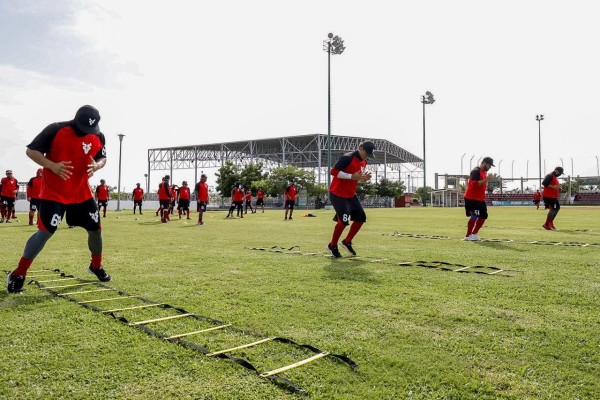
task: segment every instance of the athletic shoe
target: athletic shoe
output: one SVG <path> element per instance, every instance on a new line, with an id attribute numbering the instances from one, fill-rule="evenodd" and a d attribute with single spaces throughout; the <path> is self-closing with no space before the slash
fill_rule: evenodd
<path id="1" fill-rule="evenodd" d="M 331 246 L 330 242 L 329 244 L 328 242 L 327 248 L 334 258 L 341 258 L 342 256 L 340 252 L 339 251 L 338 246 Z"/>
<path id="2" fill-rule="evenodd" d="M 25 277 L 23 276 L 13 276 L 11 272 L 10 274 L 7 275 L 7 293 L 12 294 L 22 294 L 23 292 L 23 287 L 25 279 Z"/>
<path id="3" fill-rule="evenodd" d="M 549 224 L 551 229 L 554 230 L 558 229 L 554 226 L 553 222 L 550 222 Z"/>
<path id="4" fill-rule="evenodd" d="M 547 230 L 552 230 L 552 227 L 547 223 L 546 223 L 542 225 L 543 228 Z"/>
<path id="5" fill-rule="evenodd" d="M 291 217 L 289 217 L 289 220 L 293 220 L 293 218 Z"/>
<path id="6" fill-rule="evenodd" d="M 201 226 L 204 225 L 204 222 L 202 221 L 200 222 L 199 222 L 196 224 Z"/>
<path id="7" fill-rule="evenodd" d="M 13 219 L 17 219 L 17 217 L 13 215 L 11 218 Z"/>
<path id="8" fill-rule="evenodd" d="M 348 243 L 343 240 L 340 243 L 343 248 L 344 248 L 353 255 L 356 256 L 356 253 L 352 246 L 351 242 L 349 243 Z"/>
<path id="9" fill-rule="evenodd" d="M 4 223 L 4 219 L 2 219 L 4 218 L 0 219 L 0 223 Z"/>
<path id="10" fill-rule="evenodd" d="M 29 222 L 29 225 L 34 225 L 34 223 L 33 222 Z"/>
<path id="11" fill-rule="evenodd" d="M 108 282 L 111 280 L 111 276 L 105 271 L 103 267 L 101 267 L 98 269 L 92 269 L 90 264 L 89 268 L 88 266 L 88 271 L 93 274 L 102 282 Z"/>
<path id="12" fill-rule="evenodd" d="M 6 218 L 5 223 L 11 223 L 13 222 L 8 219 L 7 220 Z"/>
<path id="13" fill-rule="evenodd" d="M 480 239 L 477 234 L 472 234 L 469 236 L 464 238 L 465 241 L 479 241 Z"/>

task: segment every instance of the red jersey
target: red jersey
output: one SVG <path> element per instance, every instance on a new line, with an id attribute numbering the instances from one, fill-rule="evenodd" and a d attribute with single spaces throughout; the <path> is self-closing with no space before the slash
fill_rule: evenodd
<path id="1" fill-rule="evenodd" d="M 208 184 L 205 182 L 198 182 L 195 187 L 195 191 L 197 194 L 197 202 L 208 202 L 209 200 Z"/>
<path id="2" fill-rule="evenodd" d="M 242 189 L 238 188 L 234 188 L 232 192 L 232 201 L 235 202 L 239 202 L 243 201 L 244 197 L 244 192 Z"/>
<path id="3" fill-rule="evenodd" d="M 257 198 L 259 199 L 263 199 L 265 194 L 264 191 L 260 190 L 257 193 Z"/>
<path id="4" fill-rule="evenodd" d="M 143 200 L 143 198 L 144 192 L 142 188 L 137 188 L 136 186 L 133 191 L 133 200 L 135 201 L 139 201 Z"/>
<path id="5" fill-rule="evenodd" d="M 467 188 L 464 195 L 464 199 L 470 200 L 485 201 L 486 197 L 487 182 L 480 186 L 478 181 L 485 180 L 487 176 L 487 172 L 479 167 L 475 167 L 471 172 L 468 182 Z"/>
<path id="6" fill-rule="evenodd" d="M 42 179 L 43 178 L 35 176 L 37 177 L 32 177 L 29 181 L 27 185 L 27 198 L 34 199 L 39 199 L 42 183 Z"/>
<path id="7" fill-rule="evenodd" d="M 285 200 L 295 200 L 296 198 L 297 193 L 297 189 L 295 185 L 294 184 L 290 184 L 285 190 Z"/>
<path id="8" fill-rule="evenodd" d="M 245 200 L 247 201 L 251 201 L 252 197 L 251 192 L 252 191 L 248 190 L 245 195 Z"/>
<path id="9" fill-rule="evenodd" d="M 16 198 L 16 194 L 18 191 L 18 182 L 15 178 L 11 178 L 5 177 L 3 179 L 2 177 L 0 184 L 2 188 L 0 195 L 4 197 L 12 198 Z"/>
<path id="10" fill-rule="evenodd" d="M 347 153 L 341 156 L 334 166 L 332 168 L 330 173 L 333 177 L 329 191 L 336 196 L 344 198 L 352 198 L 356 193 L 358 181 L 350 179 L 341 179 L 337 177 L 338 173 L 342 171 L 351 174 L 358 172 L 364 173 L 366 170 L 367 161 L 361 159 L 359 151 L 357 149 L 356 151 Z"/>
<path id="11" fill-rule="evenodd" d="M 72 126 L 72 121 L 51 124 L 35 137 L 27 147 L 32 150 L 39 151 L 52 162 L 71 161 L 72 174 L 68 179 L 64 180 L 49 169 L 44 167 L 42 188 L 40 195 L 41 199 L 54 201 L 64 204 L 82 203 L 94 197 L 89 186 L 87 169 L 92 159 L 96 161 L 106 158 L 105 139 L 103 133 L 95 134 L 77 133 Z"/>
<path id="12" fill-rule="evenodd" d="M 541 197 L 541 194 L 539 192 L 535 192 L 537 193 L 534 193 L 534 201 L 540 201 Z"/>
<path id="13" fill-rule="evenodd" d="M 109 199 L 109 187 L 106 185 L 102 185 L 102 184 L 97 186 L 95 193 L 96 193 L 96 199 L 99 201 L 108 201 Z"/>
<path id="14" fill-rule="evenodd" d="M 182 200 L 189 200 L 190 198 L 190 188 L 187 186 L 181 186 L 179 189 L 179 199 Z"/>
<path id="15" fill-rule="evenodd" d="M 170 201 L 173 196 L 172 193 L 171 189 L 168 184 L 169 183 L 163 182 L 162 181 L 159 185 L 158 193 L 158 197 L 160 201 Z"/>
<path id="16" fill-rule="evenodd" d="M 551 185 L 559 186 L 559 182 L 557 177 L 552 173 L 546 176 L 543 181 L 542 184 L 544 187 L 542 194 L 543 197 L 551 198 L 555 198 L 555 199 L 559 198 L 560 194 L 560 190 L 555 189 L 548 187 Z"/>

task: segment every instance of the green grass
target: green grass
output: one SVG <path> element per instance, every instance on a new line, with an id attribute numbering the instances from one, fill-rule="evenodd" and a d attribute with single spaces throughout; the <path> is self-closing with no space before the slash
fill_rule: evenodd
<path id="1" fill-rule="evenodd" d="M 333 227 L 331 211 L 311 211 L 318 218 L 301 218 L 306 211 L 297 210 L 293 221 L 283 222 L 283 211 L 270 211 L 232 220 L 224 220 L 225 212 L 208 212 L 203 227 L 179 221 L 161 225 L 150 209 L 140 218 L 129 211 L 110 213 L 104 221 L 104 263 L 115 288 L 211 317 L 263 336 L 281 336 L 351 358 L 360 365 L 357 371 L 328 357 L 281 375 L 306 389 L 312 399 L 600 399 L 600 248 L 537 245 L 520 243 L 529 240 L 600 243 L 600 207 L 564 207 L 555 222 L 559 231 L 542 230 L 546 212 L 529 208 L 492 207 L 489 221 L 479 234 L 483 238 L 514 239 L 516 243 L 462 242 L 466 221 L 463 209 L 367 209 L 368 222 L 353 242 L 360 256 L 390 260 L 376 263 L 254 251 L 249 247 L 298 246 L 305 252 L 324 252 Z M 298 397 L 230 361 L 210 358 L 185 347 L 164 341 L 29 285 L 24 296 L 0 295 L 0 398 L 191 399 L 262 399 Z M 56 268 L 86 279 L 89 254 L 84 230 L 60 228 L 30 269 Z M 313 354 L 277 342 L 234 352 L 263 370 L 271 370 Z M 26 225 L 22 223 L 0 225 L 3 249 L 0 255 L 2 270 L 13 269 L 33 228 Z M 393 263 L 418 260 L 437 260 L 469 265 L 487 265 L 515 271 L 512 277 L 450 272 L 414 266 L 402 267 Z M 194 340 L 213 351 L 255 340 L 231 332 L 198 335 Z M 449 236 L 451 241 L 390 236 L 393 232 Z M 152 316 L 154 311 L 147 310 L 126 314 L 132 321 Z M 189 328 L 183 321 L 162 326 L 176 333 Z"/>

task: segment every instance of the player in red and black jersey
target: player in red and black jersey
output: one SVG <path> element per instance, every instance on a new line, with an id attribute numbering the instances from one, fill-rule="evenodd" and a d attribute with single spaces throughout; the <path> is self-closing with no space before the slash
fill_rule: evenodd
<path id="1" fill-rule="evenodd" d="M 1 211 L 0 222 L 11 223 L 10 219 L 13 212 L 16 199 L 18 191 L 18 182 L 13 176 L 12 170 L 6 170 L 6 177 L 2 178 L 0 182 L 0 191 Z"/>
<path id="2" fill-rule="evenodd" d="M 297 188 L 292 179 L 287 186 L 284 193 L 285 201 L 285 220 L 288 220 L 288 211 L 289 213 L 289 220 L 292 220 L 292 216 L 296 200 L 297 192 Z"/>
<path id="3" fill-rule="evenodd" d="M 191 219 L 189 214 L 190 214 L 189 206 L 190 202 L 190 197 L 191 193 L 187 181 L 183 181 L 182 184 L 177 193 L 178 205 L 178 213 L 180 220 L 183 212 L 186 216 L 187 214 L 187 219 Z"/>
<path id="4" fill-rule="evenodd" d="M 342 155 L 330 171 L 333 178 L 329 190 L 329 195 L 331 203 L 336 211 L 336 215 L 334 219 L 336 222 L 331 242 L 326 247 L 336 259 L 342 257 L 338 248 L 338 242 L 345 228 L 351 219 L 353 221 L 349 231 L 345 239 L 341 241 L 341 245 L 353 255 L 357 255 L 352 246 L 352 240 L 366 221 L 366 215 L 362 206 L 356 194 L 357 185 L 359 181 L 367 181 L 371 179 L 371 174 L 366 170 L 367 158 L 373 158 L 374 142 L 366 141 L 359 145 L 359 149 Z"/>
<path id="5" fill-rule="evenodd" d="M 169 207 L 169 214 L 174 214 L 177 198 L 178 198 L 179 188 L 177 185 L 174 184 L 170 187 L 172 195 L 171 201 Z"/>
<path id="6" fill-rule="evenodd" d="M 252 203 L 251 205 L 252 200 L 252 196 L 251 189 L 248 188 L 245 193 L 245 198 L 244 196 L 245 202 L 244 213 L 247 214 L 247 209 L 249 208 L 251 209 L 251 213 L 255 213 L 257 211 L 256 210 L 252 208 Z"/>
<path id="7" fill-rule="evenodd" d="M 136 207 L 139 207 L 139 214 L 142 215 L 142 206 L 144 195 L 144 190 L 140 187 L 140 183 L 136 183 L 136 188 L 133 189 L 132 196 L 134 202 L 133 213 L 135 216 L 136 212 Z"/>
<path id="8" fill-rule="evenodd" d="M 264 199 L 265 193 L 261 187 L 259 187 L 257 193 L 257 200 L 255 206 L 256 211 L 259 205 L 262 207 L 262 213 L 264 213 Z"/>
<path id="9" fill-rule="evenodd" d="M 467 231 L 464 240 L 469 241 L 479 241 L 478 231 L 484 225 L 485 221 L 488 217 L 486 201 L 485 203 L 487 185 L 490 179 L 486 173 L 494 166 L 493 159 L 489 157 L 485 157 L 480 164 L 480 166 L 475 168 L 471 171 L 464 197 L 465 201 L 465 211 L 468 218 Z"/>
<path id="10" fill-rule="evenodd" d="M 161 213 L 161 222 L 166 224 L 169 220 L 170 222 L 169 211 L 171 204 L 174 195 L 169 184 L 170 176 L 167 174 L 159 185 L 158 191 L 158 195 L 160 206 L 159 210 Z"/>
<path id="11" fill-rule="evenodd" d="M 98 209 L 103 211 L 103 216 L 105 219 L 106 215 L 107 206 L 109 198 L 109 188 L 106 184 L 104 179 L 100 179 L 100 185 L 97 186 L 95 192 L 95 198 L 98 204 Z"/>
<path id="12" fill-rule="evenodd" d="M 29 225 L 33 225 L 33 218 L 35 214 L 39 211 L 40 201 L 40 196 L 42 181 L 43 169 L 41 168 L 37 170 L 36 176 L 30 179 L 27 185 L 27 199 L 30 203 L 29 216 Z M 38 221 L 39 219 L 39 213 L 38 215 Z"/>
<path id="13" fill-rule="evenodd" d="M 560 184 L 557 178 L 562 175 L 564 171 L 562 167 L 557 166 L 554 171 L 547 175 L 542 182 L 543 189 L 542 194 L 545 206 L 545 209 L 548 209 L 547 220 L 542 226 L 545 230 L 555 230 L 556 228 L 553 223 L 560 209 L 559 196 L 560 198 Z"/>
<path id="14" fill-rule="evenodd" d="M 203 213 L 206 212 L 206 207 L 209 202 L 209 195 L 208 186 L 206 182 L 208 177 L 202 173 L 200 182 L 197 183 L 194 191 L 196 196 L 197 204 L 198 220 L 197 225 L 204 225 L 203 218 Z"/>
<path id="15" fill-rule="evenodd" d="M 27 146 L 27 156 L 44 168 L 39 210 L 38 231 L 28 240 L 21 258 L 16 269 L 7 278 L 7 292 L 12 293 L 21 293 L 28 269 L 47 241 L 54 234 L 65 214 L 68 225 L 84 227 L 88 234 L 88 246 L 91 253 L 91 263 L 88 269 L 102 282 L 108 282 L 111 278 L 102 266 L 102 246 L 101 224 L 97 207 L 89 186 L 89 178 L 106 163 L 105 139 L 98 125 L 100 118 L 99 111 L 90 105 L 80 107 L 73 120 L 49 125 Z"/>
<path id="16" fill-rule="evenodd" d="M 235 182 L 231 192 L 232 203 L 229 210 L 228 214 L 225 218 L 233 217 L 233 210 L 236 209 L 238 217 L 244 218 L 243 213 L 243 206 L 244 192 L 239 182 Z"/>
<path id="17" fill-rule="evenodd" d="M 539 205 L 541 200 L 541 194 L 539 190 L 537 190 L 534 194 L 533 200 L 533 204 L 536 205 L 536 209 L 539 209 Z"/>

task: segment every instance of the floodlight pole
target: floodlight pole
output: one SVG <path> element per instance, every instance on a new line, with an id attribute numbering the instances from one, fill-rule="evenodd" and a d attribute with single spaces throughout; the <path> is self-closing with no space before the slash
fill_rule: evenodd
<path id="1" fill-rule="evenodd" d="M 498 175 L 502 176 L 501 175 L 501 165 L 503 160 L 501 159 L 499 162 L 498 171 Z"/>
<path id="2" fill-rule="evenodd" d="M 544 120 L 544 115 L 539 114 L 541 115 L 536 115 L 536 119 L 538 122 L 538 144 L 539 156 L 538 160 L 539 172 L 539 186 L 541 189 L 542 185 L 542 179 L 541 158 L 541 121 Z"/>
<path id="3" fill-rule="evenodd" d="M 149 185 L 148 174 L 144 174 L 146 189 L 146 194 L 148 194 L 149 189 Z"/>
<path id="4" fill-rule="evenodd" d="M 463 160 L 466 154 L 467 153 L 464 153 L 461 158 L 461 162 L 460 175 L 463 175 Z"/>
<path id="5" fill-rule="evenodd" d="M 331 54 L 342 54 L 345 49 L 342 39 L 338 36 L 334 36 L 334 33 L 328 33 L 328 40 L 323 41 L 323 50 L 328 53 L 328 125 L 327 148 L 327 186 L 330 187 L 331 181 L 331 109 Z"/>
<path id="6" fill-rule="evenodd" d="M 434 104 L 435 100 L 432 93 L 430 91 L 426 91 L 425 95 L 421 96 L 422 97 L 421 101 L 423 105 L 423 192 L 424 190 L 423 197 L 423 207 L 426 207 L 427 190 L 426 179 L 426 138 L 425 115 L 425 104 Z"/>
<path id="7" fill-rule="evenodd" d="M 121 211 L 120 208 L 120 204 L 121 184 L 121 163 L 122 145 L 123 137 L 126 135 L 122 134 L 118 134 L 119 140 L 119 160 L 118 181 L 118 189 L 117 206 L 116 211 Z"/>

